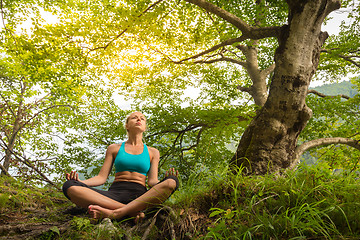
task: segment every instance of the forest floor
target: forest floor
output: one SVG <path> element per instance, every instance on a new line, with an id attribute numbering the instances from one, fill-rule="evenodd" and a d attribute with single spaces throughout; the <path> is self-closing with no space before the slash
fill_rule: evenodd
<path id="1" fill-rule="evenodd" d="M 193 209 L 187 209 L 185 214 L 185 209 L 178 209 L 176 210 L 169 206 L 164 205 L 145 212 L 146 216 L 140 223 L 135 224 L 133 219 L 122 219 L 118 221 L 109 221 L 109 219 L 97 220 L 90 218 L 86 210 L 77 207 L 64 197 L 61 191 L 54 188 L 44 189 L 36 188 L 7 179 L 0 178 L 0 239 L 113 239 L 192 239 L 195 232 L 194 225 L 205 226 L 212 223 L 206 214 L 200 214 Z"/>
<path id="2" fill-rule="evenodd" d="M 334 174 L 327 169 L 317 169 L 306 168 L 293 172 L 288 172 L 282 176 L 270 175 L 263 176 L 225 175 L 218 174 L 211 176 L 207 173 L 201 173 L 191 177 L 164 205 L 145 211 L 146 218 L 136 225 L 132 219 L 122 219 L 117 221 L 99 220 L 90 219 L 86 210 L 77 207 L 64 197 L 61 191 L 53 187 L 46 188 L 36 188 L 20 182 L 0 177 L 0 239 L 152 239 L 272 239 L 276 240 L 293 239 L 328 239 L 345 240 L 360 239 L 360 179 L 357 173 L 351 174 Z"/>
<path id="3" fill-rule="evenodd" d="M 70 226 L 71 217 L 68 213 L 72 206 L 68 203 L 67 199 L 58 194 L 56 190 L 49 190 L 40 189 L 13 181 L 11 180 L 2 178 L 0 188 L 0 239 L 35 239 L 47 232 L 54 232 L 54 233 L 63 231 Z"/>

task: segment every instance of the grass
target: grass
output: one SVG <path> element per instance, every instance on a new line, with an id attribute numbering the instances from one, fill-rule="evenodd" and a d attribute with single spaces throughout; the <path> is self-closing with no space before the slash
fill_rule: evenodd
<path id="1" fill-rule="evenodd" d="M 289 171 L 280 176 L 275 175 L 257 176 L 243 176 L 240 169 L 235 173 L 229 173 L 226 168 L 219 167 L 217 171 L 193 173 L 190 178 L 164 205 L 170 207 L 177 216 L 171 223 L 158 220 L 150 234 L 151 239 L 162 239 L 170 234 L 164 234 L 172 223 L 178 239 L 280 239 L 360 239 L 360 208 L 358 200 L 360 196 L 360 184 L 357 174 L 334 174 L 329 170 L 320 166 L 300 166 L 297 171 Z M 69 222 L 69 226 L 65 230 L 59 225 L 49 226 L 39 239 L 121 239 L 130 228 L 132 232 L 132 239 L 141 239 L 142 233 L 132 226 L 127 228 L 123 222 L 113 222 L 118 230 L 115 235 L 106 231 L 101 231 L 97 228 L 97 224 L 89 220 L 86 213 L 74 216 L 63 214 L 64 210 L 71 205 L 62 195 L 59 191 L 48 189 L 39 189 L 27 187 L 22 183 L 14 182 L 0 178 L 1 189 L 0 202 L 1 223 L 16 222 L 20 224 L 25 218 L 32 222 Z M 37 215 L 33 213 L 39 209 L 43 209 L 47 214 Z M 18 216 L 12 219 L 8 216 Z"/>
<path id="2" fill-rule="evenodd" d="M 48 220 L 55 221 L 61 218 L 56 212 L 60 209 L 70 205 L 61 192 L 51 187 L 46 187 L 40 188 L 28 185 L 27 185 L 21 181 L 18 181 L 2 176 L 0 178 L 0 222 L 21 222 L 20 218 L 16 218 L 17 215 L 27 218 L 26 221 L 32 220 L 37 221 L 38 216 L 36 216 L 35 212 L 39 212 L 44 213 L 48 212 L 47 216 Z"/>
<path id="3" fill-rule="evenodd" d="M 204 189 L 189 197 L 192 203 L 190 207 L 200 209 L 208 205 L 208 215 L 212 220 L 208 227 L 206 232 L 199 234 L 197 238 L 208 239 L 359 239 L 360 233 L 360 221 L 358 217 L 360 213 L 359 203 L 357 200 L 360 196 L 360 185 L 357 175 L 335 174 L 328 170 L 319 166 L 302 166 L 296 171 L 290 171 L 280 176 L 273 175 L 259 176 L 242 176 L 240 171 L 235 175 L 231 174 L 223 177 L 223 181 L 214 182 L 212 186 L 206 183 Z"/>

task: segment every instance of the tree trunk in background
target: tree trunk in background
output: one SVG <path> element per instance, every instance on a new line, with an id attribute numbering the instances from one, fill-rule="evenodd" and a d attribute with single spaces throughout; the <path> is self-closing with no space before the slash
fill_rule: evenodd
<path id="1" fill-rule="evenodd" d="M 15 145 L 16 138 L 19 132 L 20 128 L 20 124 L 23 112 L 23 107 L 24 103 L 23 98 L 25 93 L 26 87 L 25 83 L 21 88 L 21 92 L 20 99 L 18 107 L 14 121 L 13 126 L 11 133 L 11 134 L 8 138 L 8 142 L 6 147 L 5 150 L 5 155 L 3 163 L 3 166 L 6 171 L 8 171 L 10 166 L 11 156 L 13 155 L 12 151 L 13 152 Z M 6 172 L 2 171 L 1 170 L 1 175 L 6 175 Z"/>
<path id="2" fill-rule="evenodd" d="M 287 168 L 291 165 L 298 138 L 311 116 L 312 112 L 305 102 L 308 88 L 310 81 L 316 70 L 319 60 L 321 47 L 328 35 L 326 33 L 321 32 L 321 26 L 325 17 L 332 11 L 340 7 L 340 1 L 312 0 L 300 0 L 294 1 L 288 0 L 289 10 L 289 25 L 284 26 L 278 39 L 279 46 L 275 53 L 275 61 L 276 65 L 270 87 L 269 95 L 265 104 L 258 112 L 244 133 L 241 139 L 236 152 L 230 164 L 246 167 L 248 173 L 255 174 L 264 174 L 278 171 L 282 169 Z"/>

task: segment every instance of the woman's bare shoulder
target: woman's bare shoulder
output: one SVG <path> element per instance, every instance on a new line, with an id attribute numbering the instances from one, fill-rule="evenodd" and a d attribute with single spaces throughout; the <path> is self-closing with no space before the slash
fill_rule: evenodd
<path id="1" fill-rule="evenodd" d="M 156 152 L 159 153 L 159 150 L 153 147 L 149 147 L 148 145 L 148 150 L 154 153 Z"/>
<path id="2" fill-rule="evenodd" d="M 153 147 L 148 147 L 148 148 L 151 158 L 152 158 L 156 157 L 154 158 L 159 158 L 160 155 L 159 150 Z"/>
<path id="3" fill-rule="evenodd" d="M 119 143 L 114 143 L 116 144 L 112 144 L 108 146 L 107 150 L 108 152 L 112 152 L 117 151 L 115 152 L 119 151 L 120 147 L 121 147 L 121 143 L 117 144 Z"/>

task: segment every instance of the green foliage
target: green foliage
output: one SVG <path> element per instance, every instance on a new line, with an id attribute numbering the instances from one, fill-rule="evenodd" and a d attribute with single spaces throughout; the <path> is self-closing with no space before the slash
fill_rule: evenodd
<path id="1" fill-rule="evenodd" d="M 329 137 L 345 137 L 353 139 L 359 139 L 358 127 L 360 123 L 359 114 L 359 106 L 360 106 L 358 89 L 359 78 L 354 78 L 351 83 L 347 82 L 331 85 L 325 85 L 314 89 L 327 95 L 329 94 L 332 97 L 327 97 L 321 98 L 317 96 L 309 95 L 307 98 L 307 104 L 313 111 L 313 117 L 312 117 L 301 135 L 301 141 L 308 141 L 314 139 Z M 313 149 L 308 152 L 309 155 L 328 164 L 329 168 L 334 169 L 344 169 L 352 171 L 357 171 L 359 166 L 359 151 L 348 146 L 338 145 L 329 146 Z M 347 95 L 355 94 L 349 99 L 344 99 L 340 97 L 340 94 Z"/>
<path id="2" fill-rule="evenodd" d="M 59 231 L 58 227 L 54 226 L 55 227 L 51 227 L 50 230 L 58 235 L 60 235 L 60 231 Z"/>
<path id="3" fill-rule="evenodd" d="M 7 207 L 7 205 L 9 201 L 9 200 L 11 197 L 10 195 L 5 193 L 1 193 L 0 196 L 0 212 L 3 208 Z"/>
<path id="4" fill-rule="evenodd" d="M 329 79 L 333 82 L 342 78 L 350 73 L 354 74 L 358 74 L 359 70 L 358 60 L 357 53 L 360 47 L 359 30 L 360 19 L 359 14 L 360 8 L 357 1 L 342 1 L 342 5 L 348 14 L 346 19 L 341 22 L 339 34 L 330 36 L 325 43 L 323 48 L 326 49 L 322 54 L 322 60 L 319 66 L 319 70 L 320 79 Z M 355 64 L 349 64 L 350 61 L 354 61 Z"/>
<path id="5" fill-rule="evenodd" d="M 146 140 L 148 144 L 155 147 L 160 150 L 161 154 L 160 166 L 164 169 L 171 167 L 175 167 L 179 169 L 183 178 L 186 179 L 191 175 L 191 169 L 195 172 L 219 168 L 217 167 L 224 164 L 231 157 L 233 152 L 232 145 L 237 136 L 234 136 L 234 132 L 241 131 L 246 122 L 246 120 L 239 124 L 239 119 L 246 119 L 250 117 L 246 115 L 247 110 L 246 108 L 227 106 L 220 107 L 208 105 L 201 107 L 192 106 L 184 107 L 145 106 L 141 109 L 150 116 L 148 120 L 149 130 L 146 134 Z"/>
<path id="6" fill-rule="evenodd" d="M 147 144 L 159 148 L 161 155 L 161 174 L 169 167 L 179 168 L 184 180 L 189 179 L 193 171 L 209 171 L 230 160 L 238 142 L 248 123 L 255 115 L 257 109 L 249 95 L 238 90 L 238 86 L 250 87 L 253 83 L 248 74 L 240 65 L 229 62 L 215 62 L 211 64 L 194 64 L 197 59 L 184 60 L 228 39 L 239 37 L 242 33 L 235 27 L 221 18 L 185 1 L 160 1 L 153 5 L 148 1 L 125 1 L 104 0 L 93 2 L 76 0 L 60 1 L 17 0 L 4 2 L 4 16 L 6 25 L 2 30 L 0 45 L 1 56 L 0 61 L 2 97 L 1 114 L 2 135 L 9 135 L 15 125 L 14 113 L 20 108 L 21 98 L 26 104 L 22 118 L 23 126 L 16 137 L 14 150 L 18 156 L 27 157 L 33 168 L 13 157 L 9 166 L 21 177 L 38 182 L 35 168 L 47 176 L 54 176 L 54 182 L 63 181 L 63 173 L 77 167 L 87 178 L 97 173 L 102 162 L 107 145 L 123 141 L 127 136 L 121 124 L 127 114 L 115 96 L 125 97 L 133 103 L 131 108 L 143 111 L 149 118 L 149 130 L 146 135 Z M 287 23 L 288 11 L 286 1 L 210 1 L 256 27 L 282 26 Z M 343 23 L 339 36 L 332 36 L 325 47 L 333 51 L 325 53 L 319 68 L 338 77 L 349 72 L 353 72 L 357 69 L 338 55 L 343 52 L 350 52 L 357 49 L 356 40 L 358 17 L 358 9 L 355 5 L 349 16 L 355 22 Z M 317 104 L 315 99 L 309 99 L 309 105 L 325 109 L 331 108 L 337 113 L 332 117 L 319 114 L 302 136 L 301 142 L 323 136 L 348 136 L 354 129 L 343 127 L 343 121 L 357 123 L 356 115 L 346 116 L 347 110 L 353 110 L 357 100 L 356 95 L 353 102 L 343 106 L 337 98 Z M 273 57 L 277 44 L 276 38 L 243 42 L 244 46 L 258 48 L 258 71 L 264 70 L 273 64 Z M 236 43 L 209 53 L 201 60 L 213 60 L 220 56 L 233 58 L 245 63 L 246 57 Z M 10 140 L 4 136 L 2 146 L 2 156 Z M 23 96 L 19 95 L 22 84 L 28 86 Z M 56 18 L 52 23 L 47 22 L 46 15 Z M 188 92 L 192 89 L 198 90 L 195 95 Z M 349 161 L 351 168 L 358 165 L 354 162 Z M 351 1 L 345 1 L 344 6 L 351 6 Z M 348 149 L 341 149 L 345 154 Z"/>
<path id="7" fill-rule="evenodd" d="M 72 224 L 76 230 L 82 231 L 87 229 L 91 227 L 91 225 L 90 220 L 85 218 L 79 217 L 74 217 L 72 221 Z"/>
<path id="8" fill-rule="evenodd" d="M 2 37 L 0 43 L 0 66 L 1 72 L 0 76 L 1 98 L 0 110 L 1 114 L 1 145 L 2 164 L 6 170 L 19 177 L 32 183 L 40 184 L 44 181 L 50 183 L 49 175 L 62 173 L 64 168 L 54 168 L 56 161 L 56 154 L 61 146 L 61 138 L 66 132 L 69 125 L 68 119 L 73 117 L 76 108 L 82 103 L 82 99 L 85 93 L 92 85 L 83 81 L 91 79 L 83 74 L 85 65 L 78 47 L 70 43 L 61 33 L 61 28 L 55 28 L 45 24 L 41 16 L 41 3 L 37 1 L 5 1 L 4 9 L 5 25 L 2 29 Z M 27 16 L 31 16 L 32 28 L 26 29 L 21 27 Z"/>
<path id="9" fill-rule="evenodd" d="M 359 199 L 358 166 L 359 153 L 342 146 L 328 147 L 310 153 L 320 159 L 317 169 L 303 166 L 296 172 L 289 172 L 282 176 L 243 177 L 240 169 L 236 175 L 228 174 L 228 161 L 232 156 L 240 137 L 257 110 L 248 94 L 239 91 L 238 86 L 251 87 L 251 78 L 240 66 L 226 62 L 202 65 L 187 61 L 179 62 L 224 41 L 242 35 L 239 30 L 222 19 L 184 1 L 160 1 L 151 7 L 149 1 L 130 1 L 122 2 L 110 0 L 90 1 L 71 0 L 65 1 L 3 0 L 4 24 L 0 41 L 1 133 L 1 157 L 3 157 L 12 135 L 16 136 L 10 167 L 19 179 L 15 181 L 1 177 L 0 212 L 10 211 L 19 212 L 30 207 L 40 206 L 47 210 L 58 207 L 57 203 L 65 200 L 62 194 L 47 188 L 43 192 L 22 183 L 40 183 L 39 172 L 53 177 L 54 182 L 63 182 L 63 173 L 77 166 L 86 178 L 98 173 L 107 145 L 121 141 L 127 136 L 123 124 L 127 111 L 121 108 L 114 98 L 118 94 L 132 101 L 132 108 L 141 110 L 148 116 L 149 130 L 146 134 L 146 143 L 159 149 L 161 153 L 161 174 L 169 167 L 180 169 L 183 187 L 170 198 L 171 205 L 190 214 L 193 208 L 210 218 L 202 223 L 205 227 L 198 233 L 197 238 L 234 239 L 291 239 L 322 238 L 335 239 L 359 236 L 359 206 L 353 199 Z M 307 104 L 313 109 L 314 117 L 301 135 L 301 142 L 316 138 L 341 136 L 358 139 L 359 114 L 359 77 L 352 81 L 358 90 L 348 93 L 352 99 L 308 97 Z M 359 50 L 358 6 L 354 6 L 349 16 L 354 20 L 342 24 L 339 35 L 329 37 L 319 67 L 322 72 L 316 77 L 335 80 L 359 70 L 342 56 Z M 286 1 L 215 1 L 210 1 L 238 16 L 253 26 L 281 26 L 286 24 L 288 16 Z M 94 231 L 94 226 L 87 218 L 75 217 L 72 221 L 72 230 L 64 234 L 54 227 L 43 238 L 102 239 L 110 237 Z M 273 65 L 273 54 L 277 46 L 276 39 L 258 40 L 258 43 L 244 42 L 245 46 L 258 46 L 259 71 Z M 214 60 L 217 56 L 232 57 L 244 61 L 246 56 L 234 44 L 210 53 L 202 60 Z M 57 20 L 52 25 L 46 22 L 43 12 L 56 16 Z M 51 212 L 46 220 L 62 218 L 56 211 Z M 45 221 L 44 217 L 32 217 L 31 221 Z M 195 96 L 187 92 L 192 89 L 199 89 Z M 6 221 L 8 216 L 2 213 L 1 220 Z M 338 168 L 344 168 L 343 172 L 332 172 Z M 345 6 L 351 6 L 351 1 L 345 1 Z M 16 122 L 20 124 L 20 129 L 15 129 Z M 121 238 L 121 233 L 113 238 Z"/>
<path id="10" fill-rule="evenodd" d="M 177 207 L 187 208 L 194 203 L 199 202 L 200 210 L 207 210 L 213 207 L 217 203 L 213 201 L 211 192 L 215 189 L 221 188 L 222 185 L 227 176 L 228 170 L 228 164 L 224 163 L 219 163 L 216 168 L 208 169 L 204 167 L 199 169 L 189 169 L 189 176 L 185 181 L 181 181 L 180 190 L 174 193 L 174 194 L 171 198 L 173 205 Z"/>
<path id="11" fill-rule="evenodd" d="M 220 166 L 214 171 L 192 172 L 188 182 L 183 182 L 180 189 L 174 193 L 170 200 L 165 202 L 165 206 L 169 206 L 179 215 L 179 219 L 175 222 L 175 232 L 179 238 L 202 239 L 306 239 L 313 238 L 336 239 L 357 239 L 360 235 L 359 206 L 358 202 L 353 200 L 360 197 L 358 174 L 344 174 L 334 173 L 325 166 L 320 164 L 316 166 L 302 165 L 297 171 L 287 172 L 282 176 L 269 175 L 263 176 L 243 176 L 240 169 L 236 174 L 228 172 L 228 166 Z M 69 227 L 65 230 L 58 227 L 53 227 L 37 238 L 41 239 L 120 239 L 128 234 L 125 221 L 113 222 L 118 232 L 114 233 L 99 228 L 99 222 L 93 222 L 84 214 L 69 217 L 64 211 L 69 204 L 62 194 L 48 189 L 29 188 L 21 182 L 8 179 L 1 177 L 1 192 L 12 196 L 8 201 L 7 207 L 0 209 L 2 222 L 13 215 L 30 216 L 22 218 L 33 222 L 70 221 Z M 43 209 L 47 213 L 39 217 L 35 217 L 36 210 L 26 210 L 31 206 L 38 210 Z M 160 227 L 152 234 L 154 238 L 163 236 L 161 231 L 166 231 Z M 131 232 L 133 239 L 140 238 L 136 229 L 131 227 Z M 192 221 L 191 227 L 187 224 Z M 16 204 L 15 197 L 19 200 Z"/>
<path id="12" fill-rule="evenodd" d="M 229 174 L 225 181 L 210 188 L 205 192 L 195 192 L 193 198 L 195 198 L 190 204 L 191 208 L 197 206 L 200 211 L 208 212 L 208 216 L 214 220 L 208 226 L 206 234 L 199 234 L 199 239 L 303 239 L 312 238 L 339 239 L 356 238 L 360 233 L 358 229 L 360 222 L 356 216 L 359 214 L 357 201 L 352 201 L 360 196 L 358 174 L 334 174 L 325 166 L 309 166 L 303 165 L 296 171 L 288 172 L 283 176 L 275 176 L 271 175 L 258 177 L 250 177 L 242 176 L 241 171 L 234 175 Z M 207 182 L 203 178 L 202 183 Z M 211 198 L 211 204 L 208 203 Z"/>
<path id="13" fill-rule="evenodd" d="M 2 175 L 0 178 L 0 214 L 0 221 L 5 224 L 6 223 L 15 221 L 21 224 L 24 218 L 29 222 L 35 223 L 38 222 L 53 221 L 55 222 L 65 217 L 59 214 L 59 212 L 70 205 L 71 203 L 65 199 L 62 193 L 54 189 L 49 186 L 45 186 L 41 189 L 33 186 L 27 185 L 22 181 L 16 180 Z M 19 215 L 21 220 L 18 221 Z"/>

